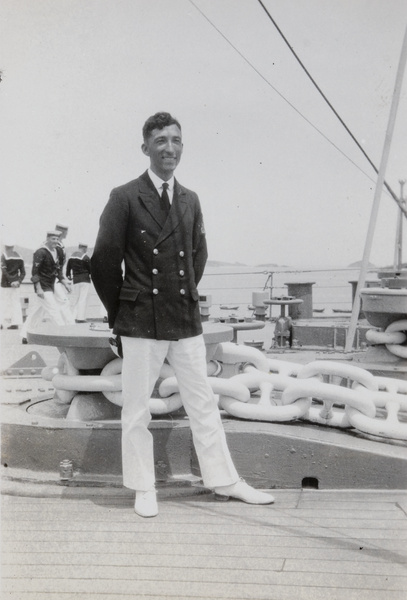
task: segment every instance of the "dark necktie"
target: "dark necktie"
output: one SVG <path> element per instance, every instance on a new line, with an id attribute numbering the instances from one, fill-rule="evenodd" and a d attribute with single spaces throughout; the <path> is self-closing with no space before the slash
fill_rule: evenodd
<path id="1" fill-rule="evenodd" d="M 169 186 L 168 182 L 164 182 L 162 186 L 163 190 L 161 197 L 161 209 L 167 214 L 169 213 L 170 209 L 170 202 L 167 190 Z"/>

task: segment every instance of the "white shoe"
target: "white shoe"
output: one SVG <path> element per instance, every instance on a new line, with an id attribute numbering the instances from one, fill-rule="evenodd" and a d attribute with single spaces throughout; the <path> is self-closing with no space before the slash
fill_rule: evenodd
<path id="1" fill-rule="evenodd" d="M 228 486 L 214 487 L 215 497 L 219 500 L 227 501 L 230 497 L 235 498 L 247 503 L 261 505 L 270 504 L 274 502 L 274 497 L 267 493 L 265 493 L 255 489 L 247 484 L 242 478 L 234 484 Z"/>
<path id="2" fill-rule="evenodd" d="M 134 509 L 137 514 L 142 517 L 155 517 L 158 513 L 158 506 L 156 496 L 156 491 L 153 486 L 150 490 L 144 491 L 136 491 L 136 493 Z"/>

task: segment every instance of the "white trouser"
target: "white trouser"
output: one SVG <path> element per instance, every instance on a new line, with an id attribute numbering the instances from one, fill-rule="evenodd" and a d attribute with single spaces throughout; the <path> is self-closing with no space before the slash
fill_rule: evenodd
<path id="1" fill-rule="evenodd" d="M 91 285 L 87 282 L 80 282 L 73 284 L 72 297 L 72 309 L 73 317 L 78 320 L 85 320 L 88 293 Z"/>
<path id="2" fill-rule="evenodd" d="M 54 287 L 54 297 L 60 308 L 60 312 L 62 313 L 64 320 L 66 324 L 71 324 L 75 322 L 71 309 L 69 299 L 68 293 L 64 286 L 60 281 L 56 281 Z"/>
<path id="3" fill-rule="evenodd" d="M 2 323 L 6 325 L 20 325 L 23 323 L 21 302 L 20 297 L 20 287 L 2 287 L 1 290 L 2 304 L 1 308 L 2 318 Z"/>
<path id="4" fill-rule="evenodd" d="M 239 478 L 230 455 L 216 400 L 207 378 L 206 350 L 203 335 L 176 341 L 166 341 L 138 338 L 122 337 L 123 352 L 122 381 L 123 408 L 122 413 L 122 448 L 123 480 L 124 486 L 137 490 L 149 490 L 155 481 L 153 447 L 153 438 L 148 426 L 150 422 L 149 401 L 160 372 L 161 367 L 166 357 L 175 371 L 184 407 L 187 412 L 204 483 L 209 488 L 234 484 Z"/>
<path id="5" fill-rule="evenodd" d="M 23 338 L 27 337 L 27 331 L 35 330 L 39 326 L 45 318 L 49 318 L 55 325 L 65 325 L 67 323 L 61 310 L 61 306 L 56 300 L 52 291 L 45 291 L 43 299 L 36 295 L 36 303 L 29 309 L 27 317 L 21 330 L 21 335 Z"/>

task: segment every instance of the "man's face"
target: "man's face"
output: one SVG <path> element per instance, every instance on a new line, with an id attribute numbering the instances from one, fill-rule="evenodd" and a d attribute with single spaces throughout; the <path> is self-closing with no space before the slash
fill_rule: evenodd
<path id="1" fill-rule="evenodd" d="M 171 178 L 175 169 L 180 161 L 183 148 L 181 132 L 177 125 L 171 125 L 160 129 L 155 129 L 151 132 L 150 136 L 142 145 L 142 150 L 144 154 L 150 157 L 150 167 L 155 174 L 165 181 Z"/>
<path id="2" fill-rule="evenodd" d="M 57 245 L 59 240 L 59 236 L 48 236 L 47 238 L 47 242 L 46 242 L 50 249 L 54 249 Z"/>

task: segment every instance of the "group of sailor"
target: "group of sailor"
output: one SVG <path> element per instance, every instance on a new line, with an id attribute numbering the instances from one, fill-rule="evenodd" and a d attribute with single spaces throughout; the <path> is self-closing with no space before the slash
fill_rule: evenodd
<path id="1" fill-rule="evenodd" d="M 2 320 L 1 328 L 20 329 L 23 344 L 27 343 L 27 331 L 34 330 L 46 319 L 57 325 L 80 323 L 86 322 L 87 299 L 91 280 L 90 258 L 87 253 L 88 247 L 86 243 L 80 243 L 67 262 L 64 242 L 69 228 L 58 223 L 53 230 L 47 231 L 45 242 L 34 252 L 31 277 L 37 299 L 29 308 L 27 316 L 24 322 L 21 300 L 20 287 L 26 275 L 24 260 L 16 250 L 14 240 L 4 240 L 4 249 L 1 255 L 1 271 Z"/>

